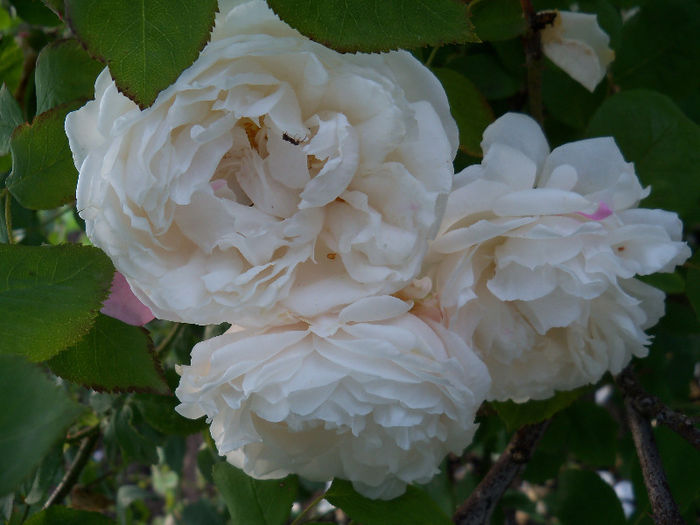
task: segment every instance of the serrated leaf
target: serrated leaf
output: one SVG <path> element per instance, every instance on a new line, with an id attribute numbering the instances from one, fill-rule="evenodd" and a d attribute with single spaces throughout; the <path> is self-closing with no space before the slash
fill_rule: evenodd
<path id="1" fill-rule="evenodd" d="M 298 481 L 296 477 L 292 476 L 276 480 L 259 480 L 251 478 L 240 470 L 227 463 L 222 462 L 214 465 L 213 470 L 213 478 L 216 485 L 226 503 L 230 513 L 232 522 L 249 525 L 281 525 L 285 523 L 289 516 L 291 508 L 298 491 Z"/>
<path id="2" fill-rule="evenodd" d="M 303 1 L 293 0 L 267 0 L 270 6 L 280 18 L 306 36 L 340 52 L 376 52 L 430 45 L 478 41 L 468 17 L 467 8 L 462 2 L 455 0 L 354 0 L 350 3 L 346 0 Z"/>
<path id="3" fill-rule="evenodd" d="M 484 130 L 494 119 L 493 111 L 484 97 L 469 79 L 451 69 L 441 68 L 435 68 L 433 71 L 441 82 L 449 99 L 451 112 L 458 125 L 460 141 L 460 148 L 467 153 L 477 157 L 482 155 L 480 144 Z"/>
<path id="4" fill-rule="evenodd" d="M 37 114 L 41 113 L 61 104 L 78 99 L 92 99 L 94 94 L 94 83 L 97 76 L 105 66 L 92 58 L 77 40 L 73 39 L 54 41 L 43 48 L 37 59 L 35 74 L 37 105 Z"/>
<path id="5" fill-rule="evenodd" d="M 0 341 L 0 353 L 12 353 L 24 355 L 34 362 L 49 359 L 68 346 L 74 344 L 89 331 L 101 304 L 107 295 L 114 270 L 112 264 L 104 253 L 96 248 L 70 245 L 62 246 L 38 246 L 0 245 Z"/>
<path id="6" fill-rule="evenodd" d="M 412 486 L 408 486 L 406 492 L 400 497 L 390 500 L 372 500 L 361 495 L 354 490 L 350 482 L 343 480 L 335 479 L 324 498 L 334 505 L 340 508 L 354 520 L 365 525 L 404 525 L 408 523 L 419 523 L 425 525 L 449 525 L 453 522 L 424 491 Z"/>
<path id="7" fill-rule="evenodd" d="M 589 525 L 593 523 L 599 523 L 609 525 L 624 525 L 626 521 L 621 504 L 613 489 L 594 472 L 581 470 L 567 470 L 560 476 L 558 489 L 554 493 L 552 508 L 554 514 L 559 520 L 562 525 Z"/>
<path id="8" fill-rule="evenodd" d="M 84 409 L 74 402 L 51 382 L 39 368 L 26 361 L 23 357 L 12 355 L 0 355 L 0 438 L 0 473 L 0 497 L 10 492 L 29 474 Z"/>
<path id="9" fill-rule="evenodd" d="M 58 106 L 35 117 L 31 124 L 26 123 L 15 129 L 10 141 L 13 165 L 12 171 L 6 182 L 6 186 L 17 200 L 25 207 L 31 209 L 52 209 L 74 201 L 78 174 L 73 162 L 68 140 L 64 130 L 64 122 L 67 113 L 81 106 L 83 102 L 73 102 Z"/>
<path id="10" fill-rule="evenodd" d="M 155 100 L 159 92 L 174 82 L 183 70 L 191 65 L 209 39 L 217 6 L 217 0 L 92 0 L 66 0 L 66 16 L 71 27 L 90 53 L 107 64 L 119 90 L 143 108 L 150 106 Z"/>
<path id="11" fill-rule="evenodd" d="M 584 387 L 574 390 L 557 392 L 550 399 L 529 401 L 525 403 L 516 403 L 512 401 L 498 402 L 492 402 L 490 403 L 505 423 L 509 431 L 513 431 L 527 424 L 533 424 L 542 421 L 551 417 L 556 413 L 566 408 L 570 405 L 588 389 L 588 387 Z"/>
<path id="12" fill-rule="evenodd" d="M 10 138 L 15 128 L 24 122 L 21 108 L 7 88 L 4 82 L 0 90 L 0 156 L 6 155 L 9 151 L 10 143 Z"/>
<path id="13" fill-rule="evenodd" d="M 161 396 L 150 394 L 139 394 L 134 397 L 135 404 L 143 417 L 144 421 L 160 432 L 169 435 L 187 435 L 199 432 L 207 428 L 206 420 L 202 418 L 195 420 L 188 419 L 181 416 L 175 411 L 175 406 L 180 403 L 175 397 L 165 396 Z"/>
<path id="14" fill-rule="evenodd" d="M 527 28 L 520 0 L 473 0 L 469 5 L 469 14 L 474 25 L 476 33 L 481 40 L 488 41 L 494 41 L 507 40 L 523 34 Z"/>
<path id="15" fill-rule="evenodd" d="M 147 332 L 139 327 L 128 325 L 116 319 L 104 315 L 98 314 L 90 331 L 78 342 L 51 359 L 47 364 L 55 374 L 68 380 L 99 391 L 119 392 L 132 391 L 149 391 L 163 393 L 169 393 L 160 367 L 153 352 L 153 345 Z"/>
<path id="16" fill-rule="evenodd" d="M 592 117 L 586 133 L 589 137 L 602 136 L 613 136 L 627 161 L 634 162 L 637 174 L 644 185 L 652 185 L 651 195 L 641 203 L 644 207 L 670 209 L 689 217 L 699 217 L 700 207 L 700 127 L 685 116 L 679 108 L 666 96 L 647 90 L 622 91 L 607 99 Z"/>
<path id="17" fill-rule="evenodd" d="M 115 521 L 97 512 L 73 509 L 60 506 L 52 506 L 32 516 L 24 523 L 27 525 L 116 525 Z"/>
<path id="18" fill-rule="evenodd" d="M 697 91 L 698 82 L 689 80 L 696 78 L 700 67 L 700 39 L 696 38 L 700 30 L 700 5 L 696 2 L 690 2 L 683 0 L 650 0 L 642 4 L 638 12 L 623 25 L 621 46 L 612 67 L 615 83 L 627 89 L 634 88 L 646 88 L 656 90 L 675 98 L 681 98 Z"/>

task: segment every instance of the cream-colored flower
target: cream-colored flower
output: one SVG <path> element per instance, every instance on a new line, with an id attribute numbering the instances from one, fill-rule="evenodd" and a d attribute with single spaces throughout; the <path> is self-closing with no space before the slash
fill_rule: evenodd
<path id="1" fill-rule="evenodd" d="M 191 365 L 181 367 L 181 382 L 175 393 L 182 403 L 175 409 L 185 417 L 196 418 L 206 415 L 219 452 L 230 462 L 256 478 L 278 478 L 292 472 L 311 480 L 327 480 L 335 476 L 352 481 L 356 489 L 367 497 L 389 499 L 401 494 L 409 482 L 427 482 L 438 470 L 438 465 L 448 452 L 460 453 L 471 441 L 475 430 L 474 416 L 490 385 L 486 367 L 460 338 L 432 320 L 423 320 L 407 312 L 409 305 L 391 295 L 363 299 L 343 309 L 339 315 L 316 318 L 314 322 L 260 329 L 233 328 L 222 335 L 195 345 Z"/>
<path id="2" fill-rule="evenodd" d="M 194 63 L 144 111 L 118 92 L 106 70 L 97 78 L 95 100 L 68 116 L 65 127 L 79 172 L 77 203 L 90 239 L 110 256 L 137 295 L 159 318 L 206 324 L 230 321 L 260 326 L 309 318 L 369 295 L 394 293 L 417 275 L 430 238 L 436 229 L 453 174 L 451 163 L 457 148 L 457 130 L 440 83 L 430 72 L 405 51 L 378 55 L 342 55 L 306 39 L 279 20 L 261 0 L 222 3 L 211 40 Z"/>
<path id="3" fill-rule="evenodd" d="M 553 24 L 546 27 L 541 31 L 541 40 L 544 54 L 575 80 L 592 92 L 598 84 L 605 76 L 608 65 L 614 60 L 615 54 L 609 47 L 609 37 L 598 24 L 596 15 L 564 11 L 557 11 Z"/>
<path id="4" fill-rule="evenodd" d="M 547 398 L 556 390 L 566 390 L 597 381 L 607 370 L 617 374 L 633 356 L 645 356 L 650 338 L 643 331 L 656 323 L 663 314 L 664 293 L 637 280 L 634 276 L 671 271 L 691 254 L 681 237 L 682 225 L 676 214 L 661 210 L 637 209 L 638 202 L 649 193 L 640 186 L 632 164 L 625 161 L 612 138 L 597 138 L 566 144 L 551 151 L 537 123 L 527 116 L 510 113 L 498 119 L 484 132 L 482 164 L 470 166 L 457 175 L 438 237 L 431 246 L 429 271 L 436 284 L 440 305 L 449 317 L 449 327 L 469 341 L 488 367 L 493 380 L 490 398 L 523 400 Z"/>

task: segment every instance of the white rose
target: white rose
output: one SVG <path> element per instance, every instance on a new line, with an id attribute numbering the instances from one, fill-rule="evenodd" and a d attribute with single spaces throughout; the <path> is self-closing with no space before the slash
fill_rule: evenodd
<path id="1" fill-rule="evenodd" d="M 191 366 L 180 367 L 181 381 L 176 393 L 182 404 L 175 409 L 186 418 L 207 416 L 218 450 L 229 462 L 256 478 L 280 478 L 292 472 L 311 480 L 327 480 L 335 476 L 352 481 L 355 488 L 367 497 L 389 499 L 400 495 L 408 482 L 427 482 L 438 470 L 439 463 L 448 452 L 460 453 L 470 442 L 476 428 L 474 416 L 489 387 L 488 370 L 460 338 L 437 323 L 407 313 L 409 305 L 389 295 L 363 299 L 343 309 L 339 316 L 318 317 L 311 325 L 305 323 L 261 329 L 232 328 L 227 333 L 194 346 Z"/>
<path id="2" fill-rule="evenodd" d="M 680 241 L 682 226 L 676 214 L 660 210 L 636 209 L 639 200 L 649 193 L 640 186 L 632 164 L 625 161 L 612 138 L 597 138 L 566 144 L 551 151 L 537 123 L 525 115 L 506 114 L 485 130 L 482 146 L 485 155 L 481 165 L 472 165 L 457 175 L 440 231 L 429 252 L 430 274 L 436 283 L 440 304 L 449 316 L 449 327 L 467 339 L 487 364 L 493 380 L 490 398 L 523 400 L 547 398 L 556 390 L 566 390 L 597 381 L 607 370 L 617 374 L 633 356 L 645 356 L 649 337 L 643 332 L 662 317 L 664 293 L 633 278 L 637 275 L 671 271 L 691 254 L 686 244 Z"/>
<path id="3" fill-rule="evenodd" d="M 592 92 L 598 84 L 605 76 L 608 65 L 614 60 L 615 54 L 609 47 L 609 37 L 598 24 L 596 15 L 575 12 L 557 11 L 553 24 L 546 27 L 541 31 L 541 39 L 543 51 L 546 56 L 575 80 Z"/>
<path id="4" fill-rule="evenodd" d="M 144 112 L 118 92 L 106 69 L 97 79 L 95 100 L 68 116 L 65 127 L 79 172 L 77 203 L 91 241 L 107 252 L 139 298 L 160 318 L 205 324 L 229 321 L 259 325 L 309 318 L 372 294 L 394 294 L 418 273 L 430 236 L 434 235 L 453 175 L 452 160 L 457 148 L 457 128 L 450 115 L 446 97 L 437 79 L 408 53 L 342 55 L 305 38 L 280 21 L 261 0 L 240 3 L 222 2 L 211 40 L 195 63 Z"/>

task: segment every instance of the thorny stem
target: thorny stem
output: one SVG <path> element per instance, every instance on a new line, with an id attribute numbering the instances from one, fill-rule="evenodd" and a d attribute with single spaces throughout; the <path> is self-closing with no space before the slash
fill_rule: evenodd
<path id="1" fill-rule="evenodd" d="M 325 497 L 326 491 L 320 491 L 310 502 L 303 510 L 292 522 L 290 525 L 299 525 L 302 523 L 302 519 L 315 507 L 319 504 L 321 500 Z"/>
<path id="2" fill-rule="evenodd" d="M 535 11 L 531 0 L 520 0 L 522 10 L 528 28 L 523 40 L 526 58 L 527 76 L 527 84 L 530 113 L 542 126 L 543 120 L 542 81 L 542 75 L 543 65 L 540 32 L 545 26 L 553 21 L 553 13 L 543 13 L 538 15 Z"/>
<path id="3" fill-rule="evenodd" d="M 616 382 L 627 400 L 631 402 L 637 412 L 649 419 L 665 425 L 688 441 L 691 445 L 700 451 L 700 430 L 695 426 L 696 422 L 691 417 L 671 409 L 655 396 L 650 394 L 643 389 L 635 375 L 631 365 L 628 365 L 616 378 Z"/>
<path id="4" fill-rule="evenodd" d="M 77 482 L 83 469 L 87 464 L 91 453 L 99 437 L 99 432 L 95 431 L 84 438 L 81 442 L 73 462 L 58 485 L 48 498 L 42 507 L 45 509 L 54 504 L 60 503 L 69 493 L 72 488 Z"/>
<path id="5" fill-rule="evenodd" d="M 650 423 L 638 412 L 630 398 L 625 398 L 625 405 L 627 422 L 631 432 L 641 467 L 643 476 L 652 510 L 654 522 L 658 524 L 669 525 L 681 525 L 685 523 L 671 494 L 658 450 L 656 446 Z"/>
<path id="6" fill-rule="evenodd" d="M 469 497 L 457 510 L 453 517 L 454 523 L 458 525 L 480 525 L 488 523 L 491 515 L 503 494 L 531 457 L 537 443 L 543 434 L 550 420 L 546 420 L 539 423 L 524 426 L 516 432 L 499 458 Z"/>

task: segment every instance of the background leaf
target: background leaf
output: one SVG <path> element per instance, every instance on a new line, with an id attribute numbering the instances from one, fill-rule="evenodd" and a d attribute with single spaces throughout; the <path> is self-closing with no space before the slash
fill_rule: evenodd
<path id="1" fill-rule="evenodd" d="M 52 209 L 75 200 L 75 195 L 78 173 L 74 165 L 67 137 L 64 131 L 64 122 L 67 113 L 81 106 L 82 102 L 72 102 L 54 108 L 35 117 L 31 124 L 25 124 L 15 129 L 10 142 L 13 166 L 12 172 L 6 181 L 6 186 L 17 200 L 25 207 L 31 209 Z"/>
<path id="2" fill-rule="evenodd" d="M 624 525 L 626 521 L 621 504 L 613 489 L 594 472 L 582 470 L 567 470 L 559 478 L 559 488 L 554 494 L 552 510 L 562 525 L 589 525 L 593 523 L 598 523 L 608 525 Z"/>
<path id="3" fill-rule="evenodd" d="M 209 41 L 209 35 L 214 23 L 214 16 L 217 9 L 217 0 L 96 0 L 66 0 L 66 15 L 73 30 L 93 56 L 107 63 L 118 89 L 133 100 L 143 109 L 154 102 L 158 93 L 174 82 L 183 70 L 192 64 L 205 44 Z"/>
<path id="4" fill-rule="evenodd" d="M 82 510 L 78 510 L 60 506 L 52 506 L 30 517 L 24 524 L 27 525 L 116 525 L 115 521 L 97 512 L 93 512 Z"/>
<path id="5" fill-rule="evenodd" d="M 345 480 L 335 479 L 324 497 L 331 503 L 340 508 L 354 520 L 360 522 L 364 525 L 404 525 L 408 523 L 419 523 L 423 525 L 448 525 L 452 523 L 449 517 L 443 513 L 434 501 L 424 491 L 412 486 L 408 486 L 406 492 L 400 497 L 390 500 L 373 500 L 362 496 L 353 489 L 351 483 Z"/>
<path id="6" fill-rule="evenodd" d="M 96 390 L 104 390 L 112 392 L 135 391 L 149 391 L 161 393 L 169 393 L 159 365 L 153 352 L 153 345 L 147 332 L 139 327 L 128 325 L 116 319 L 104 315 L 98 314 L 90 331 L 78 342 L 54 357 L 47 363 L 54 373 L 68 380 Z"/>
<path id="7" fill-rule="evenodd" d="M 16 101 L 4 83 L 0 89 L 0 155 L 4 155 L 8 153 L 10 144 L 10 138 L 15 128 L 24 122 L 24 120 L 21 109 Z"/>
<path id="8" fill-rule="evenodd" d="M 213 479 L 227 504 L 233 523 L 237 523 L 249 525 L 281 525 L 285 523 L 290 513 L 292 504 L 296 496 L 298 488 L 298 479 L 292 476 L 277 480 L 256 480 L 246 475 L 240 470 L 225 462 L 214 464 L 213 471 Z"/>
<path id="9" fill-rule="evenodd" d="M 37 106 L 37 113 L 41 113 L 63 103 L 72 101 L 76 99 L 90 99 L 94 97 L 94 83 L 97 76 L 104 67 L 101 63 L 91 58 L 79 42 L 74 39 L 55 41 L 43 48 L 37 59 L 35 75 Z"/>
<path id="10" fill-rule="evenodd" d="M 685 116 L 679 108 L 667 97 L 651 91 L 635 90 L 619 93 L 607 99 L 594 114 L 587 130 L 587 136 L 613 136 L 627 161 L 634 162 L 637 174 L 644 185 L 652 185 L 651 195 L 641 205 L 650 208 L 661 208 L 674 210 L 688 217 L 700 217 L 700 127 Z"/>
<path id="11" fill-rule="evenodd" d="M 40 369 L 19 356 L 9 355 L 0 355 L 0 434 L 0 473 L 0 497 L 13 490 L 16 484 L 29 474 L 49 450 L 56 441 L 64 435 L 68 427 L 84 409 L 71 400 L 48 379 Z"/>
<path id="12" fill-rule="evenodd" d="M 587 386 L 576 390 L 557 392 L 550 399 L 529 401 L 525 403 L 517 403 L 513 401 L 497 402 L 490 402 L 491 405 L 506 424 L 509 431 L 513 431 L 523 426 L 523 425 L 536 423 L 552 417 L 556 413 L 564 409 L 570 405 L 587 390 Z"/>
<path id="13" fill-rule="evenodd" d="M 33 361 L 41 361 L 52 357 L 66 347 L 77 342 L 90 328 L 103 300 L 107 295 L 114 271 L 111 263 L 105 254 L 96 248 L 79 246 L 35 247 L 15 245 L 0 245 L 0 310 L 3 314 L 0 318 L 0 353 L 15 353 L 24 355 Z"/>
<path id="14" fill-rule="evenodd" d="M 309 38 L 341 52 L 375 52 L 456 42 L 478 41 L 469 22 L 466 6 L 456 0 L 352 0 L 325 0 L 321 2 L 313 0 L 267 0 L 270 6 L 280 18 Z"/>
<path id="15" fill-rule="evenodd" d="M 480 157 L 482 154 L 480 145 L 484 129 L 494 120 L 493 113 L 487 101 L 470 80 L 452 69 L 442 68 L 435 68 L 433 71 L 441 82 L 447 94 L 450 104 L 450 109 L 453 117 L 458 124 L 461 149 L 470 155 Z"/>
<path id="16" fill-rule="evenodd" d="M 165 396 L 149 394 L 139 394 L 134 397 L 136 406 L 141 413 L 145 421 L 155 429 L 165 434 L 188 435 L 208 429 L 204 418 L 193 420 L 185 418 L 179 415 L 174 409 L 179 403 L 178 399 L 173 396 Z"/>
<path id="17" fill-rule="evenodd" d="M 469 5 L 469 13 L 477 35 L 483 41 L 494 41 L 507 40 L 523 34 L 526 30 L 527 26 L 519 0 L 473 0 Z"/>

